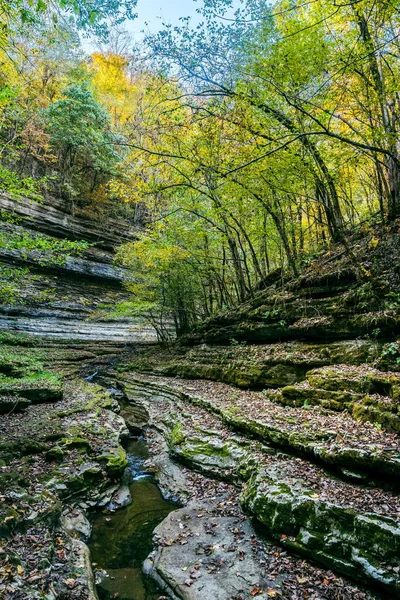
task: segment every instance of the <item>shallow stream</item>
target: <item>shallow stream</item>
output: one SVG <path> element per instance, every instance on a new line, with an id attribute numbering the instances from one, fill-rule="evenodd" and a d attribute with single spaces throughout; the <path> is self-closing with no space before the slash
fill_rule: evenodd
<path id="1" fill-rule="evenodd" d="M 100 600 L 109 600 L 114 597 L 120 600 L 157 600 L 161 595 L 155 584 L 142 573 L 142 565 L 153 547 L 152 540 L 154 528 L 172 511 L 176 509 L 176 505 L 164 499 L 153 478 L 144 471 L 143 463 L 148 457 L 148 449 L 144 438 L 130 440 L 127 450 L 129 465 L 126 473 L 132 499 L 131 504 L 112 513 L 105 511 L 94 518 L 92 525 L 92 534 L 89 544 L 92 560 L 94 562 L 99 581 L 97 587 Z M 107 576 L 100 576 L 103 570 L 107 572 Z"/>

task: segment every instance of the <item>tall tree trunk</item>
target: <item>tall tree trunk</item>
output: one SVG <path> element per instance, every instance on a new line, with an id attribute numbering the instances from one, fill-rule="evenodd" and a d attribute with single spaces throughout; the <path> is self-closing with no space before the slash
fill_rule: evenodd
<path id="1" fill-rule="evenodd" d="M 388 219 L 391 222 L 400 216 L 400 152 L 397 128 L 399 119 L 397 107 L 398 99 L 396 96 L 393 102 L 389 102 L 383 74 L 379 58 L 379 53 L 370 30 L 368 20 L 365 14 L 355 7 L 354 11 L 356 16 L 360 33 L 360 37 L 368 53 L 368 61 L 371 80 L 371 84 L 377 96 L 382 123 L 386 138 L 385 143 L 386 148 L 391 154 L 387 156 L 386 163 L 386 174 L 388 185 L 387 207 Z"/>

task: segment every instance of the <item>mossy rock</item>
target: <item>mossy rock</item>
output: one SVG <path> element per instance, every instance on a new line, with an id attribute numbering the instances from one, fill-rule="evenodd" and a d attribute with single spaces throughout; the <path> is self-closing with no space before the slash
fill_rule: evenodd
<path id="1" fill-rule="evenodd" d="M 341 391 L 329 391 L 325 389 L 314 388 L 306 384 L 299 384 L 301 385 L 287 386 L 281 389 L 282 394 L 279 398 L 279 402 L 286 405 L 297 407 L 305 406 L 303 404 L 320 405 L 329 409 L 338 411 L 346 409 L 350 403 L 350 405 L 363 397 L 363 394 L 358 394 L 353 392 Z"/>
<path id="2" fill-rule="evenodd" d="M 84 452 L 91 452 L 92 448 L 90 442 L 86 439 L 82 437 L 72 437 L 68 438 L 64 438 L 63 442 L 67 448 L 74 448 L 80 450 Z"/>
<path id="3" fill-rule="evenodd" d="M 0 380 L 0 395 L 18 396 L 29 400 L 33 403 L 54 402 L 62 399 L 63 395 L 63 391 L 61 382 L 45 378 L 38 378 L 36 379 L 10 379 Z"/>
<path id="4" fill-rule="evenodd" d="M 208 435 L 202 435 L 196 436 L 187 434 L 181 425 L 178 430 L 174 427 L 168 440 L 171 453 L 175 458 L 194 469 L 206 474 L 226 480 L 234 480 L 241 478 L 238 471 L 238 465 L 244 461 L 248 456 L 247 449 L 238 444 L 234 439 L 221 440 L 216 437 Z"/>
<path id="5" fill-rule="evenodd" d="M 386 396 L 392 395 L 394 385 L 399 385 L 400 381 L 400 375 L 393 373 L 386 373 L 365 365 L 361 366 L 341 365 L 324 367 L 307 372 L 306 376 L 308 381 L 312 387 L 332 391 L 343 391 L 354 392 L 364 394 L 378 394 Z"/>
<path id="6" fill-rule="evenodd" d="M 126 467 L 128 466 L 128 462 L 126 453 L 122 446 L 119 446 L 115 449 L 111 449 L 98 456 L 97 459 L 98 460 L 105 463 L 105 466 L 108 472 L 113 475 L 117 475 L 122 474 Z"/>
<path id="7" fill-rule="evenodd" d="M 328 503 L 320 500 L 319 496 L 300 482 L 285 478 L 281 472 L 272 467 L 261 471 L 249 479 L 243 489 L 240 499 L 243 508 L 263 525 L 271 536 L 325 566 L 331 560 L 338 572 L 378 584 L 383 584 L 397 593 L 400 589 L 400 577 L 392 568 L 397 567 L 400 550 L 400 522 L 385 516 L 359 513 L 352 508 Z"/>
<path id="8" fill-rule="evenodd" d="M 383 427 L 388 430 L 396 433 L 400 433 L 400 415 L 388 411 L 382 410 L 378 407 L 376 407 L 369 405 L 357 404 L 352 407 L 352 414 L 354 418 L 370 422 Z"/>
<path id="9" fill-rule="evenodd" d="M 21 440 L 8 441 L 6 440 L 0 442 L 0 452 L 3 459 L 10 460 L 13 458 L 21 456 L 26 456 L 38 454 L 47 450 L 49 445 L 42 441 L 33 438 L 25 438 Z"/>
<path id="10" fill-rule="evenodd" d="M 46 458 L 51 461 L 61 461 L 64 459 L 65 455 L 65 451 L 59 446 L 53 446 L 55 447 L 49 449 L 46 453 Z"/>
<path id="11" fill-rule="evenodd" d="M 0 396 L 0 414 L 7 414 L 12 412 L 25 410 L 32 402 L 28 399 L 17 395 L 15 396 Z"/>

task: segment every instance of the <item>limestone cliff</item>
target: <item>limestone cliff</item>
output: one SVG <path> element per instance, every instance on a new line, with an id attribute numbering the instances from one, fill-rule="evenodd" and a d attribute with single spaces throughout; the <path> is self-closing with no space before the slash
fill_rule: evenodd
<path id="1" fill-rule="evenodd" d="M 0 193 L 0 234 L 20 240 L 17 248 L 0 248 L 0 265 L 7 267 L 28 267 L 32 276 L 20 285 L 20 301 L 11 305 L 0 305 L 0 328 L 29 332 L 34 334 L 79 339 L 106 339 L 120 341 L 131 339 L 132 327 L 138 337 L 152 337 L 153 333 L 147 328 L 138 330 L 136 323 L 128 319 L 118 319 L 107 315 L 116 303 L 127 297 L 122 284 L 128 277 L 127 273 L 113 264 L 115 246 L 125 241 L 134 239 L 141 224 L 133 225 L 126 221 L 108 218 L 102 221 L 71 214 L 65 207 L 63 203 L 52 198 L 47 198 L 41 203 L 24 198 L 14 198 Z M 26 235 L 31 238 L 37 236 L 45 240 L 78 240 L 87 242 L 88 246 L 79 256 L 65 255 L 64 259 L 54 262 L 46 258 L 46 250 L 25 252 L 22 241 Z"/>

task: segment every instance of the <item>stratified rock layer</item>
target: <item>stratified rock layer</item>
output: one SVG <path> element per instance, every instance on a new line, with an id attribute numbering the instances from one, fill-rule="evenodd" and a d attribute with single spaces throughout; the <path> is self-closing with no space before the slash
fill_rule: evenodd
<path id="1" fill-rule="evenodd" d="M 18 303 L 0 306 L 0 329 L 26 332 L 34 335 L 67 339 L 124 341 L 145 339 L 156 341 L 155 331 L 140 320 L 127 318 L 118 318 L 111 313 L 117 304 L 127 299 L 123 285 L 130 277 L 125 270 L 114 265 L 114 248 L 124 241 L 134 240 L 139 228 L 121 220 L 108 219 L 103 222 L 85 217 L 69 214 L 62 202 L 47 197 L 41 204 L 24 198 L 14 199 L 0 193 L 0 211 L 9 217 L 9 222 L 0 222 L 0 232 L 8 236 L 14 236 L 20 240 L 25 236 L 32 237 L 39 236 L 48 241 L 48 248 L 55 241 L 62 239 L 88 242 L 90 246 L 77 256 L 66 254 L 58 260 L 52 260 L 47 250 L 28 251 L 24 248 L 0 248 L 0 263 L 6 267 L 28 267 L 31 275 L 26 284 L 21 283 L 19 291 L 20 297 Z"/>

